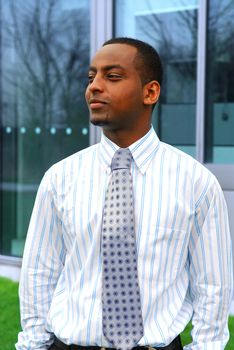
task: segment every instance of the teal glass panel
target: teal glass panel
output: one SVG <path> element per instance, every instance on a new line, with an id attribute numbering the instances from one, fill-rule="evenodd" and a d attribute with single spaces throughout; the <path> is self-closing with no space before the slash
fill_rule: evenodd
<path id="1" fill-rule="evenodd" d="M 195 120 L 196 98 L 196 79 L 197 55 L 198 1 L 192 0 L 188 1 L 178 0 L 160 0 L 156 1 L 152 0 L 145 1 L 137 0 L 115 0 L 115 36 L 128 36 L 140 39 L 147 42 L 156 48 L 162 59 L 164 70 L 164 80 L 162 86 L 162 91 L 160 101 L 153 115 L 153 123 L 157 133 L 162 140 L 171 144 L 179 148 L 192 155 L 195 155 Z"/>
<path id="2" fill-rule="evenodd" d="M 89 145 L 89 116 L 84 97 L 84 92 L 87 81 L 87 73 L 89 62 L 89 10 L 89 1 L 45 0 L 38 1 L 30 0 L 1 1 L 1 36 L 0 47 L 1 51 L 0 62 L 0 100 L 1 142 L 0 157 L 1 161 L 0 180 L 0 209 L 1 221 L 0 244 L 0 254 L 18 256 L 22 255 L 28 225 L 38 185 L 44 173 L 52 164 Z"/>
<path id="3" fill-rule="evenodd" d="M 234 163 L 234 19 L 234 0 L 225 0 L 221 1 L 215 0 L 209 1 L 208 12 L 208 27 L 207 46 L 206 103 L 206 147 L 205 158 L 206 162 L 219 163 Z"/>

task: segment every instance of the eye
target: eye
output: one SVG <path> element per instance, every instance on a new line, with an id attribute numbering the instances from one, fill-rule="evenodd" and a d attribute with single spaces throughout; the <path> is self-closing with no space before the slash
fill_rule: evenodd
<path id="1" fill-rule="evenodd" d="M 120 74 L 114 73 L 108 73 L 107 76 L 108 79 L 114 81 L 116 81 L 122 79 L 122 76 Z"/>
<path id="2" fill-rule="evenodd" d="M 90 85 L 93 81 L 95 77 L 93 74 L 91 74 L 88 76 L 88 81 Z"/>

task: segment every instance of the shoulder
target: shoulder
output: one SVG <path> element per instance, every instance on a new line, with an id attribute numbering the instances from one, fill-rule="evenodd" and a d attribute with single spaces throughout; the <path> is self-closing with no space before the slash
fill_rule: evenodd
<path id="1" fill-rule="evenodd" d="M 100 144 L 96 144 L 89 147 L 79 151 L 67 157 L 52 165 L 46 172 L 42 180 L 42 183 L 46 183 L 48 187 L 54 188 L 58 189 L 59 187 L 63 187 L 64 184 L 73 181 L 78 175 L 81 169 L 84 169 L 88 163 L 92 162 L 97 152 L 98 146 Z"/>
<path id="2" fill-rule="evenodd" d="M 61 160 L 50 167 L 47 171 L 47 172 L 54 173 L 61 172 L 62 169 L 72 167 L 76 165 L 80 162 L 84 160 L 84 161 L 88 161 L 92 159 L 92 158 L 96 152 L 98 145 L 99 144 L 96 144 L 91 146 L 77 152 Z"/>
<path id="3" fill-rule="evenodd" d="M 196 199 L 200 201 L 208 192 L 217 191 L 215 190 L 221 191 L 221 188 L 219 184 L 217 179 L 213 173 L 202 164 L 191 156 L 180 150 L 168 144 L 161 142 L 162 152 L 164 152 L 170 170 L 168 171 L 173 171 L 175 174 L 179 172 L 179 181 L 182 183 L 186 181 L 192 186 L 194 195 Z"/>
<path id="4" fill-rule="evenodd" d="M 182 170 L 186 171 L 188 173 L 193 173 L 195 169 L 206 174 L 211 174 L 211 173 L 207 168 L 194 158 L 188 154 L 180 150 L 179 149 L 168 144 L 163 142 L 160 142 L 161 146 L 161 149 L 165 154 L 166 159 L 171 166 L 175 165 L 176 166 L 182 167 Z"/>

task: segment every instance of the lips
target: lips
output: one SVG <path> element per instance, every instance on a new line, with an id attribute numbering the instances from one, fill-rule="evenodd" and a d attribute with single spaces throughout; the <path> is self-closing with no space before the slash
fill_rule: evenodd
<path id="1" fill-rule="evenodd" d="M 95 98 L 90 98 L 89 103 L 91 109 L 97 109 L 101 108 L 107 104 L 107 101 L 101 99 Z"/>

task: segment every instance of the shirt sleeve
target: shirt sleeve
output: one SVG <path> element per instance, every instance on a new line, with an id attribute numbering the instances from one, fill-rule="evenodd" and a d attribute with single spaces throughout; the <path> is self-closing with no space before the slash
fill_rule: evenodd
<path id="1" fill-rule="evenodd" d="M 51 185 L 51 181 L 49 172 L 47 172 L 41 182 L 36 198 L 35 203 L 30 222 L 25 245 L 21 272 L 19 293 L 20 299 L 20 305 L 22 332 L 19 333 L 16 349 L 20 350 L 37 349 L 43 350 L 48 349 L 49 345 L 53 342 L 53 335 L 46 330 L 46 320 L 55 288 L 60 274 L 64 264 L 65 254 L 65 249 L 62 234 L 62 227 L 61 222 L 57 214 L 55 198 L 55 191 Z"/>
<path id="2" fill-rule="evenodd" d="M 233 294 L 232 249 L 228 220 L 228 216 L 227 209 L 223 193 L 216 179 L 212 179 L 211 183 L 205 195 L 201 195 L 196 204 L 195 211 L 195 221 L 191 236 L 189 247 L 190 271 L 190 294 L 192 299 L 194 312 L 192 320 L 193 327 L 192 334 L 193 342 L 184 348 L 187 350 L 219 350 L 224 349 L 229 339 L 228 322 L 229 309 Z"/>

